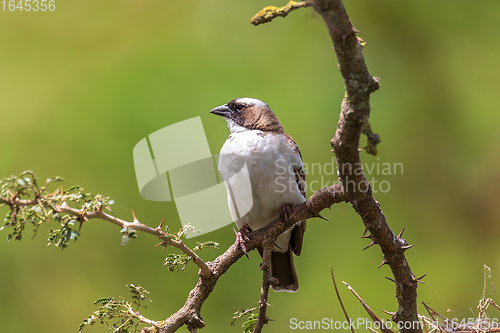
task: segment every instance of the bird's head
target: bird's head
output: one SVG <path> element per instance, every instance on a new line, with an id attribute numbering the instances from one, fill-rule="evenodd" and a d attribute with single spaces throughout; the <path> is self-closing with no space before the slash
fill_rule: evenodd
<path id="1" fill-rule="evenodd" d="M 252 98 L 245 97 L 243 98 L 236 98 L 225 104 L 211 110 L 210 113 L 221 116 L 225 118 L 232 133 L 248 130 L 261 130 L 266 132 L 283 133 L 283 129 L 277 117 L 267 104 L 260 100 Z"/>

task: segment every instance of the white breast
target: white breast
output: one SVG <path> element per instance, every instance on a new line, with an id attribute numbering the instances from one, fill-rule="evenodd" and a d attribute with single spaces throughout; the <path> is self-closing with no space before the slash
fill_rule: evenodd
<path id="1" fill-rule="evenodd" d="M 232 218 L 240 229 L 246 223 L 254 230 L 259 229 L 279 216 L 283 204 L 296 204 L 304 202 L 306 198 L 301 194 L 296 182 L 294 169 L 302 168 L 302 162 L 284 135 L 267 133 L 257 130 L 246 130 L 232 133 L 223 146 L 221 150 L 218 167 L 223 179 L 227 180 L 241 170 L 245 164 L 248 169 L 248 175 L 250 179 L 250 188 L 246 186 L 244 181 L 232 183 L 232 193 L 228 188 L 228 200 Z M 243 200 L 248 208 L 242 217 L 235 209 L 235 197 L 237 202 Z"/>

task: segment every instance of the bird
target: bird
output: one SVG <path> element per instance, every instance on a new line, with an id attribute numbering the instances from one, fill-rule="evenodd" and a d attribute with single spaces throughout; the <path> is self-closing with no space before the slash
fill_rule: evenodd
<path id="1" fill-rule="evenodd" d="M 238 228 L 237 243 L 246 255 L 245 241 L 249 232 L 260 229 L 280 216 L 287 220 L 292 206 L 306 201 L 306 182 L 301 153 L 295 141 L 286 133 L 276 115 L 266 103 L 258 99 L 246 97 L 234 99 L 225 104 L 212 109 L 210 113 L 224 117 L 231 133 L 221 148 L 218 164 L 218 170 L 226 185 L 229 206 L 232 219 Z M 277 237 L 271 252 L 271 273 L 274 283 L 270 285 L 274 291 L 294 292 L 298 290 L 298 280 L 294 264 L 294 253 L 297 257 L 301 254 L 306 220 L 298 222 Z M 247 169 L 250 187 L 238 186 L 238 182 L 231 182 L 244 165 Z M 240 206 L 248 208 L 241 212 L 237 211 Z M 260 246 L 259 253 L 263 256 L 263 250 Z M 237 193 L 242 190 L 250 193 Z"/>

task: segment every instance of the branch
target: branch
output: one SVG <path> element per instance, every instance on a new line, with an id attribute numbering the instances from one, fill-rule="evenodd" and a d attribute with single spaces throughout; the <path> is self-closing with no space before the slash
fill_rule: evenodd
<path id="1" fill-rule="evenodd" d="M 243 251 L 239 248 L 235 241 L 224 253 L 208 264 L 213 273 L 209 278 L 200 277 L 196 286 L 189 294 L 189 296 L 182 308 L 165 320 L 165 326 L 159 330 L 159 333 L 170 333 L 175 331 L 185 324 L 189 327 L 187 329 L 201 328 L 205 325 L 200 315 L 201 308 L 204 302 L 214 288 L 219 278 L 240 258 L 244 255 Z M 246 241 L 247 252 L 253 250 L 267 240 L 274 239 L 283 232 L 299 221 L 315 217 L 319 217 L 319 212 L 331 206 L 336 203 L 342 202 L 346 200 L 341 184 L 336 184 L 329 187 L 317 191 L 305 202 L 301 204 L 293 206 L 286 222 L 278 218 L 262 228 L 252 232 L 248 236 L 249 240 Z"/>
<path id="2" fill-rule="evenodd" d="M 405 240 L 401 238 L 401 234 L 396 236 L 388 225 L 377 200 L 373 197 L 370 186 L 361 167 L 361 163 L 358 146 L 361 134 L 368 135 L 368 152 L 376 152 L 375 146 L 380 140 L 378 135 L 372 133 L 368 120 L 370 112 L 369 96 L 379 88 L 379 80 L 369 74 L 362 52 L 362 46 L 346 12 L 341 0 L 314 0 L 314 8 L 323 18 L 328 28 L 338 60 L 339 68 L 344 79 L 346 93 L 342 103 L 340 117 L 335 134 L 331 141 L 337 164 L 339 180 L 350 202 L 361 217 L 373 244 L 378 244 L 381 248 L 383 255 L 382 264 L 388 264 L 392 270 L 396 284 L 396 292 L 399 308 L 393 317 L 395 322 L 405 322 L 418 323 L 416 299 L 417 295 L 416 290 L 419 281 L 413 274 L 404 255 L 404 251 L 409 248 Z M 421 332 L 420 325 L 415 324 L 409 329 L 403 328 L 402 332 Z"/>
<path id="3" fill-rule="evenodd" d="M 106 213 L 101 209 L 95 210 L 90 212 L 68 206 L 64 200 L 64 193 L 62 189 L 60 191 L 63 203 L 59 205 L 51 205 L 47 199 L 50 196 L 38 196 L 32 199 L 21 199 L 17 196 L 14 196 L 10 199 L 0 197 L 0 204 L 6 204 L 12 207 L 20 208 L 28 206 L 41 205 L 49 207 L 56 213 L 64 213 L 74 216 L 83 221 L 87 221 L 93 219 L 100 219 L 114 224 L 123 228 L 129 228 L 134 230 L 144 232 L 159 237 L 164 247 L 169 246 L 177 248 L 189 257 L 200 269 L 200 275 L 205 276 L 210 276 L 212 272 L 207 264 L 193 251 L 189 248 L 179 239 L 171 239 L 167 233 L 161 231 L 161 225 L 157 228 L 150 227 L 141 223 L 136 219 L 134 213 L 134 219 L 131 223 Z"/>
<path id="4" fill-rule="evenodd" d="M 164 247 L 169 246 L 175 247 L 191 258 L 191 259 L 200 269 L 200 275 L 205 276 L 210 276 L 212 272 L 207 264 L 193 251 L 183 243 L 180 239 L 178 240 L 170 238 L 168 234 L 161 231 L 161 225 L 157 228 L 150 227 L 141 223 L 136 219 L 134 213 L 134 220 L 131 222 L 126 221 L 106 213 L 101 210 L 91 212 L 87 212 L 82 215 L 80 211 L 67 205 L 59 205 L 54 207 L 56 212 L 62 212 L 76 216 L 83 216 L 84 219 L 101 219 L 110 222 L 123 228 L 129 228 L 159 237 Z"/>
<path id="5" fill-rule="evenodd" d="M 266 314 L 267 306 L 268 304 L 269 288 L 272 282 L 271 269 L 271 252 L 274 245 L 274 239 L 268 238 L 262 243 L 263 250 L 261 270 L 263 271 L 263 278 L 261 290 L 261 295 L 259 305 L 259 312 L 257 322 L 253 333 L 261 333 L 263 326 L 269 322 L 269 319 Z"/>
<path id="6" fill-rule="evenodd" d="M 386 327 L 383 322 L 373 311 L 363 300 L 351 286 L 347 283 L 343 281 L 343 282 L 347 287 L 355 296 L 360 302 L 363 307 L 367 312 L 370 317 L 373 321 L 375 323 L 377 323 L 380 328 L 382 332 L 383 333 L 394 333 L 392 330 Z"/>
<path id="7" fill-rule="evenodd" d="M 174 332 L 185 324 L 192 333 L 205 326 L 201 316 L 201 308 L 204 302 L 213 290 L 217 281 L 243 254 L 236 242 L 232 245 L 221 255 L 211 262 L 206 263 L 190 249 L 186 247 L 180 239 L 172 239 L 170 235 L 161 231 L 162 222 L 159 227 L 153 228 L 139 222 L 135 216 L 131 223 L 101 211 L 107 201 L 102 196 L 97 195 L 91 199 L 89 193 L 82 209 L 69 207 L 64 201 L 71 196 L 61 189 L 48 195 L 41 195 L 42 191 L 38 192 L 33 199 L 20 199 L 21 195 L 30 196 L 33 192 L 22 191 L 27 188 L 23 185 L 17 194 L 4 194 L 12 192 L 5 190 L 8 186 L 17 187 L 19 178 L 12 177 L 1 181 L 5 183 L 0 194 L 0 205 L 6 204 L 11 208 L 11 212 L 24 208 L 44 207 L 47 212 L 37 217 L 41 222 L 49 220 L 52 216 L 62 213 L 74 216 L 81 222 L 93 219 L 101 219 L 114 224 L 122 228 L 127 228 L 151 234 L 160 238 L 164 246 L 170 245 L 179 249 L 191 258 L 200 268 L 199 278 L 195 287 L 190 293 L 183 307 L 167 319 L 148 328 L 144 328 L 142 332 L 157 332 L 161 333 Z M 247 252 L 253 250 L 259 246 L 274 244 L 276 237 L 299 221 L 316 217 L 321 217 L 319 213 L 324 209 L 347 199 L 340 183 L 317 191 L 305 202 L 292 207 L 287 220 L 276 219 L 264 227 L 249 234 L 246 243 Z M 263 264 L 264 275 L 260 309 L 259 325 L 263 325 L 267 303 L 269 285 L 272 281 L 269 270 L 269 259 Z M 10 219 L 18 225 L 24 223 L 28 220 L 15 221 L 16 217 L 13 213 Z M 81 187 L 77 192 L 79 200 L 81 200 Z M 268 268 L 264 267 L 266 262 L 268 263 Z M 94 210 L 87 211 L 90 207 Z"/>
<path id="8" fill-rule="evenodd" d="M 266 23 L 271 21 L 277 17 L 285 17 L 292 11 L 299 8 L 308 7 L 312 6 L 312 0 L 307 0 L 305 1 L 297 2 L 293 1 L 289 1 L 286 6 L 281 7 L 269 6 L 264 8 L 252 17 L 250 21 L 255 26 Z"/>
<path id="9" fill-rule="evenodd" d="M 333 282 L 335 291 L 340 305 L 346 318 L 347 322 L 350 322 L 350 319 L 345 309 L 339 293 L 338 290 L 334 276 L 333 269 L 331 265 L 330 267 L 331 273 L 331 277 Z M 355 333 L 354 328 L 351 326 L 350 328 L 352 333 Z"/>

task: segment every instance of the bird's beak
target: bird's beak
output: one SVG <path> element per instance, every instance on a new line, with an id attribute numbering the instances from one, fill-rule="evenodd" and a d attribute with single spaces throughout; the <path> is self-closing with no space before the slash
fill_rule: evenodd
<path id="1" fill-rule="evenodd" d="M 210 113 L 228 118 L 230 117 L 231 110 L 230 109 L 226 104 L 219 106 L 211 110 Z"/>

